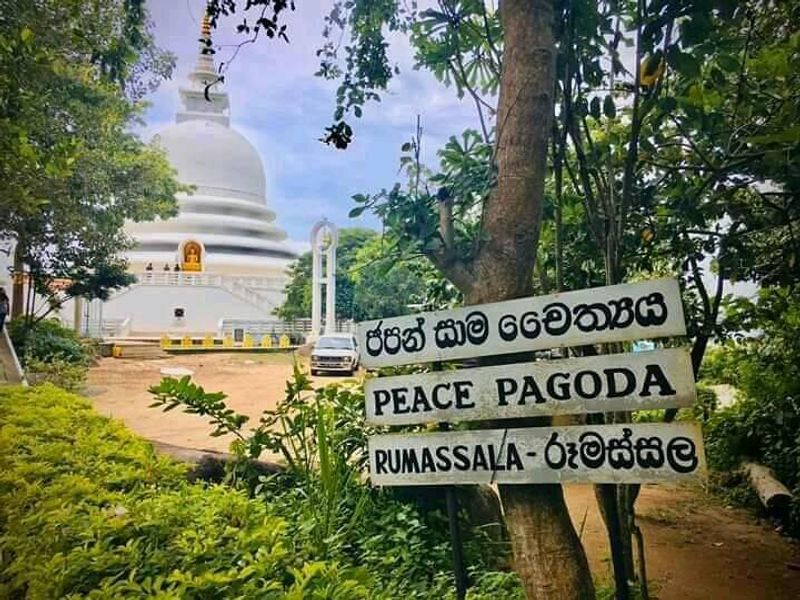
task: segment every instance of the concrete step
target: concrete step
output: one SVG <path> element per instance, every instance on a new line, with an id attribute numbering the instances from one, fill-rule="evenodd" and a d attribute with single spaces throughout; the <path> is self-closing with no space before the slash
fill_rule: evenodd
<path id="1" fill-rule="evenodd" d="M 127 341 L 123 342 L 114 342 L 111 355 L 115 358 L 128 359 L 157 359 L 164 358 L 168 356 L 162 349 L 158 343 L 151 343 Z"/>

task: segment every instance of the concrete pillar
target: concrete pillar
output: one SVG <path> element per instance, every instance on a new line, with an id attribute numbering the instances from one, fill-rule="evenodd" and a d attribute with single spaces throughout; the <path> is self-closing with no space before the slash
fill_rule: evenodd
<path id="1" fill-rule="evenodd" d="M 337 230 L 333 224 L 324 219 L 312 228 L 310 240 L 312 251 L 312 329 L 311 338 L 316 339 L 322 332 L 322 286 L 326 285 L 325 316 L 325 333 L 333 333 L 336 329 L 336 258 Z M 325 265 L 323 270 L 323 251 Z"/>
<path id="2" fill-rule="evenodd" d="M 336 333 L 336 246 L 335 233 L 332 233 L 330 242 L 326 250 L 326 310 L 325 333 Z"/>
<path id="3" fill-rule="evenodd" d="M 74 307 L 73 316 L 73 329 L 78 335 L 82 335 L 83 313 L 83 302 L 81 297 L 77 296 L 73 298 Z"/>
<path id="4" fill-rule="evenodd" d="M 321 298 L 322 294 L 321 283 L 322 259 L 318 246 L 316 238 L 317 231 L 316 226 L 312 232 L 311 240 L 312 252 L 312 323 L 311 332 L 312 338 L 316 338 L 320 334 L 322 313 Z"/>

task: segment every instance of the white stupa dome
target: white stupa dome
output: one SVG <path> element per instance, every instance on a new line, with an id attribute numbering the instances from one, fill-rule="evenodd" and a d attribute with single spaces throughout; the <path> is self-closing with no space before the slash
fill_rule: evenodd
<path id="1" fill-rule="evenodd" d="M 167 127 L 154 136 L 153 142 L 167 152 L 170 163 L 177 170 L 179 181 L 196 187 L 195 194 L 216 192 L 261 204 L 265 204 L 266 182 L 261 159 L 257 151 L 246 138 L 235 130 L 214 121 L 194 119 L 181 122 Z"/>
<path id="2" fill-rule="evenodd" d="M 144 223 L 130 223 L 126 228 L 137 244 L 128 255 L 133 271 L 140 271 L 149 265 L 158 270 L 164 265 L 181 264 L 194 270 L 226 275 L 263 277 L 282 275 L 297 253 L 285 243 L 286 233 L 274 224 L 275 213 L 267 208 L 266 183 L 262 161 L 257 151 L 245 137 L 229 126 L 229 96 L 218 80 L 211 55 L 199 54 L 195 69 L 189 76 L 189 86 L 179 89 L 183 108 L 176 114 L 176 123 L 165 128 L 153 137 L 153 143 L 164 150 L 181 183 L 193 186 L 193 193 L 179 195 L 179 215 L 174 218 Z"/>

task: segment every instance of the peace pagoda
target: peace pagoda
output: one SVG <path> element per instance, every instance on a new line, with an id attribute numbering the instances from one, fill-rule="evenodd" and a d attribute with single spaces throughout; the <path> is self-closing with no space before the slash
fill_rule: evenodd
<path id="1" fill-rule="evenodd" d="M 275 224 L 276 214 L 267 207 L 265 175 L 260 155 L 246 138 L 230 126 L 229 97 L 218 77 L 212 56 L 199 51 L 196 64 L 187 84 L 179 90 L 182 106 L 176 116 L 176 122 L 154 136 L 153 142 L 165 151 L 181 183 L 191 185 L 194 191 L 178 196 L 179 214 L 171 219 L 128 224 L 126 229 L 137 245 L 126 254 L 137 283 L 111 297 L 102 307 L 102 322 L 116 331 L 105 332 L 117 335 L 146 335 L 170 333 L 197 334 L 221 333 L 245 322 L 249 331 L 267 328 L 278 319 L 271 312 L 282 303 L 288 265 L 298 256 L 286 240 L 286 233 Z M 210 36 L 209 23 L 204 19 L 201 32 L 203 40 Z"/>

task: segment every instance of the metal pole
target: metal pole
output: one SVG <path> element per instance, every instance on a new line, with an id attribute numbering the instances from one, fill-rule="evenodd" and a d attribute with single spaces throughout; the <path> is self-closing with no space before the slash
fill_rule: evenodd
<path id="1" fill-rule="evenodd" d="M 468 586 L 468 581 L 463 554 L 463 545 L 458 517 L 458 513 L 459 509 L 455 486 L 450 485 L 445 487 L 446 504 L 451 542 L 453 569 L 456 587 L 457 596 L 457 600 L 465 600 Z M 449 423 L 439 423 L 439 430 L 444 431 L 449 430 Z M 437 362 L 433 364 L 433 371 L 442 371 L 442 366 L 440 362 Z"/>
<path id="2" fill-rule="evenodd" d="M 453 569 L 454 573 L 458 600 L 464 600 L 466 596 L 468 584 L 466 571 L 464 566 L 463 551 L 459 521 L 458 520 L 458 502 L 455 491 L 455 486 L 446 486 L 446 501 L 452 550 Z"/>

